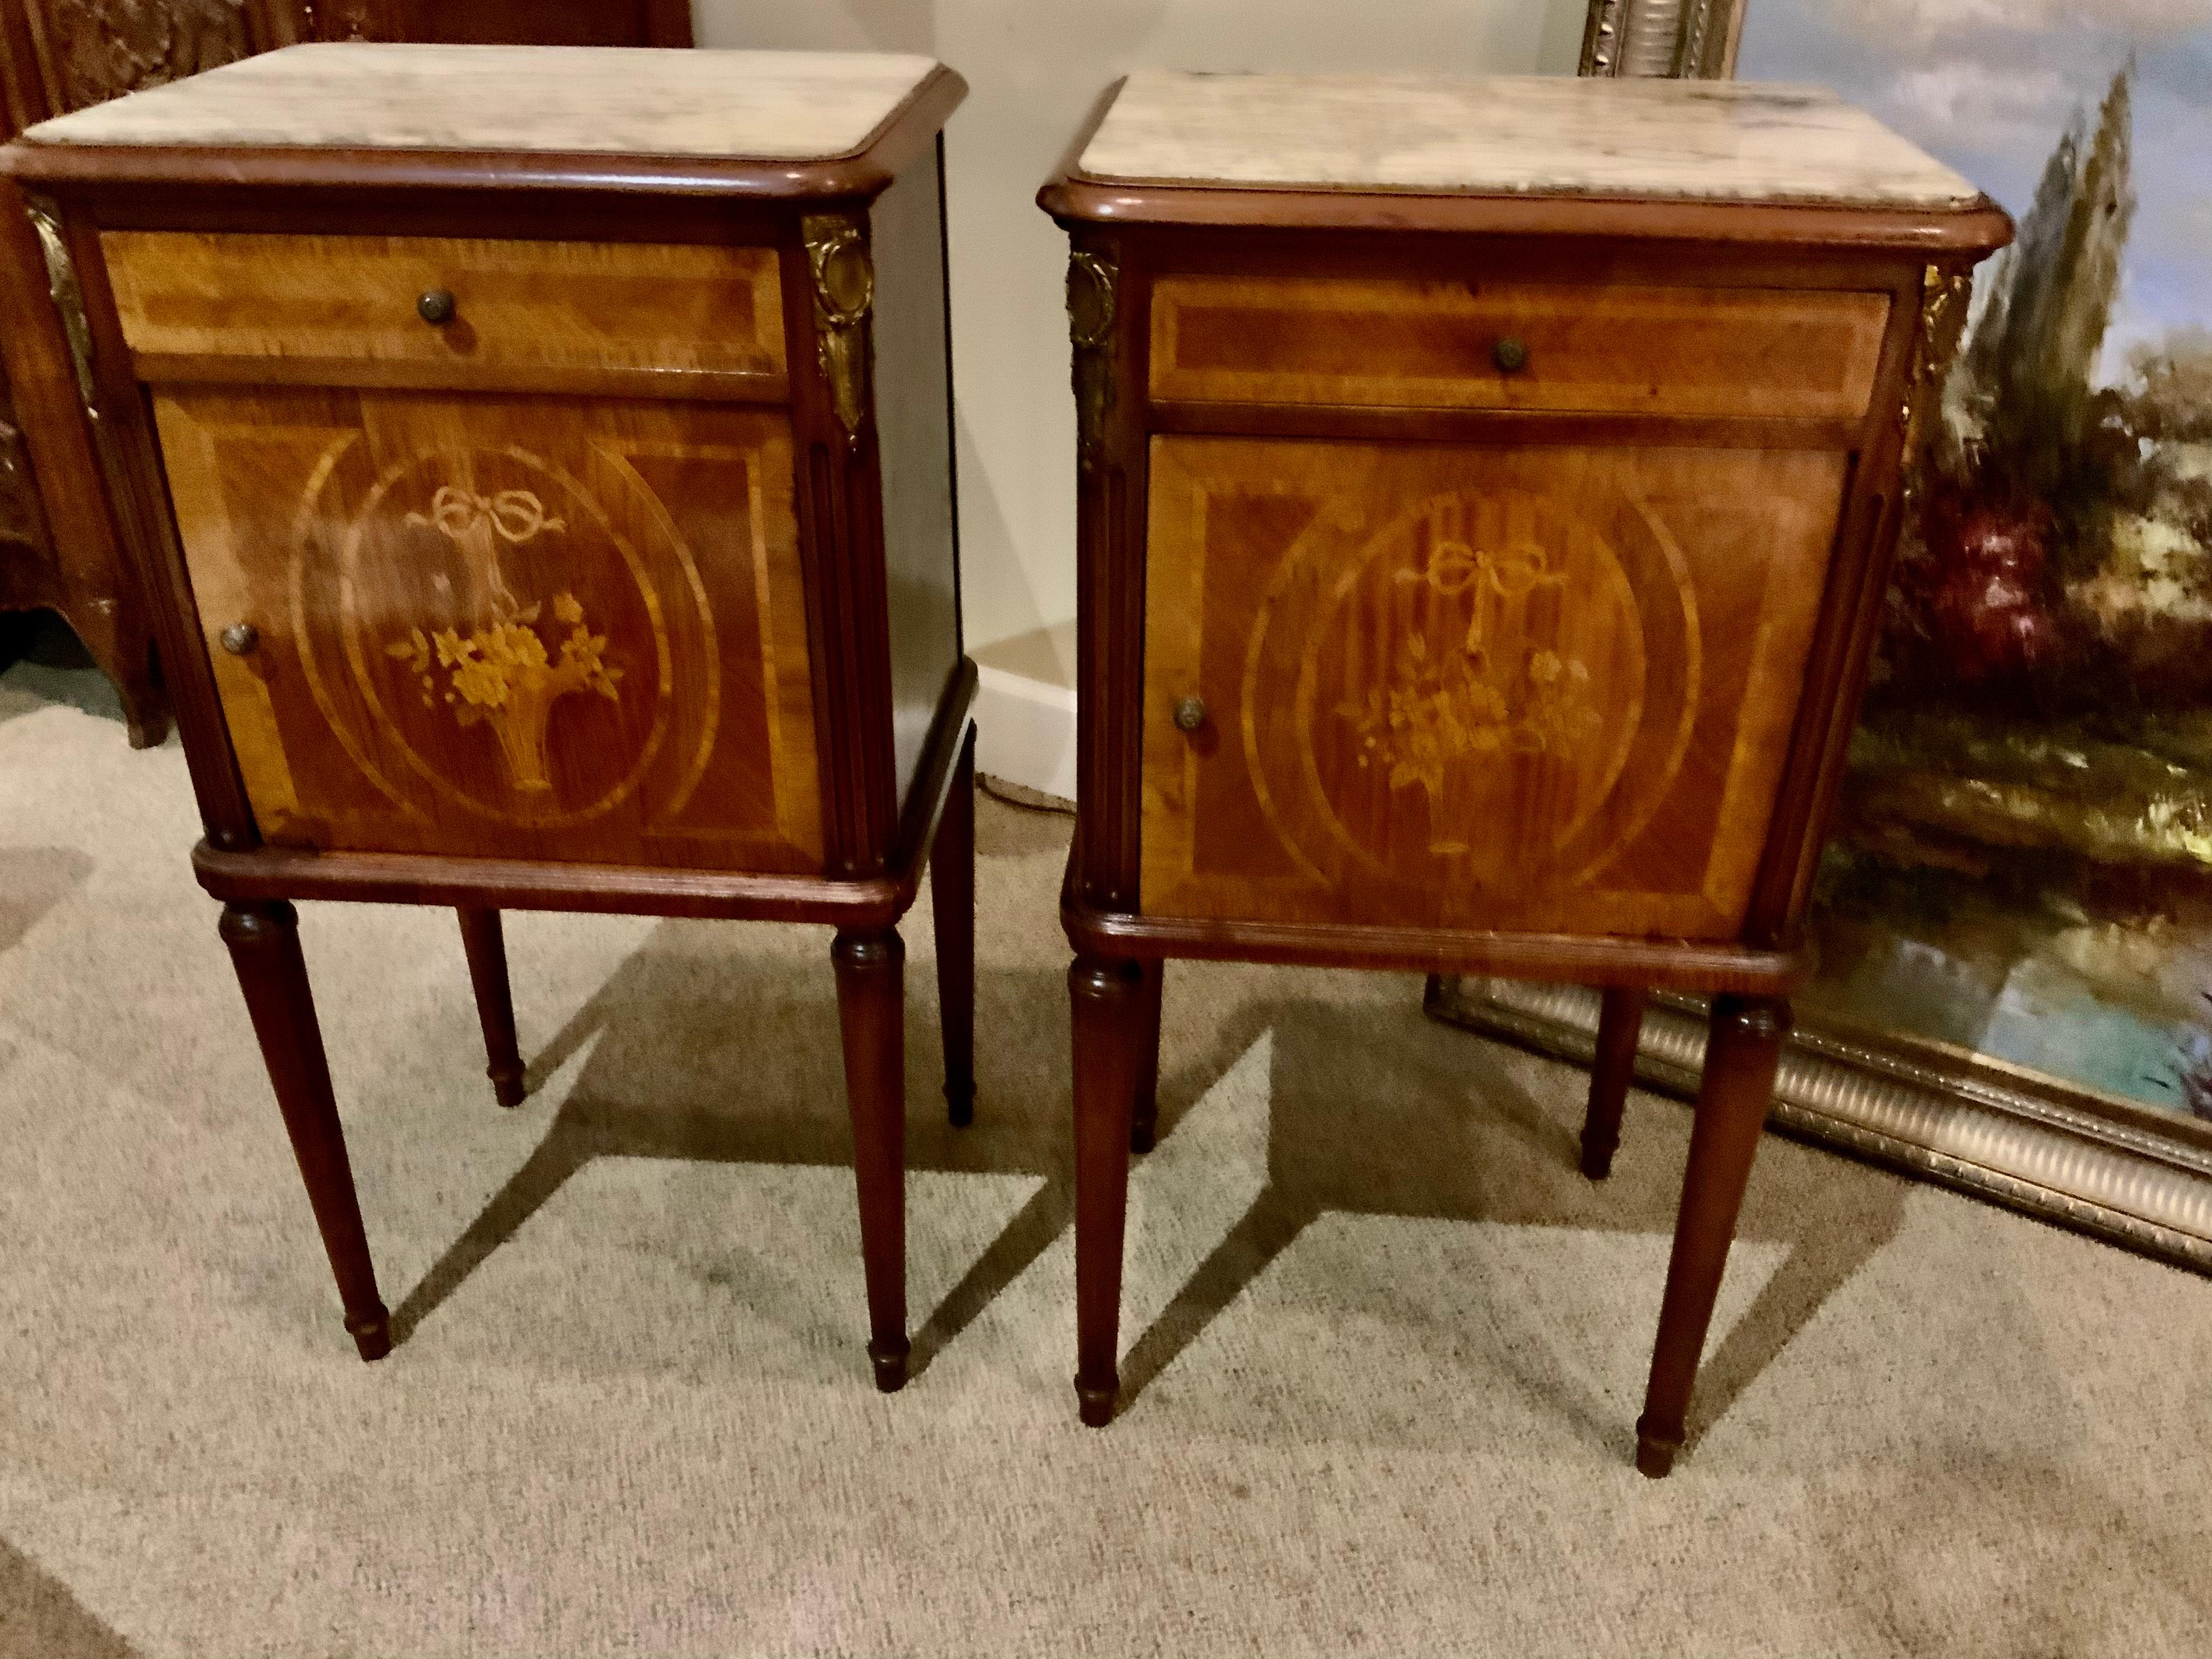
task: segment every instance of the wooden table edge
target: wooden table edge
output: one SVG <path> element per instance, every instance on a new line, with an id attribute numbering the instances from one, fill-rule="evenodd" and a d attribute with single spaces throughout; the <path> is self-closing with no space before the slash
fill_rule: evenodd
<path id="1" fill-rule="evenodd" d="M 1897 250 L 1941 258 L 1984 255 L 2012 240 L 2010 220 L 1986 195 L 1959 205 L 1729 200 L 1717 198 L 1626 198 L 1578 194 L 1498 194 L 1366 191 L 1100 179 L 1063 168 L 1039 190 L 1036 204 L 1066 228 L 1081 225 L 1184 228 L 1249 228 L 1279 233 L 1288 231 L 1396 231 Z"/>
<path id="2" fill-rule="evenodd" d="M 191 854 L 195 877 L 210 896 L 227 902 L 287 899 L 819 923 L 862 932 L 894 927 L 913 904 L 957 773 L 959 753 L 972 723 L 978 672 L 964 656 L 941 701 L 884 874 L 854 880 L 810 874 L 771 875 L 431 854 L 318 850 L 265 845 L 231 851 L 202 840 Z"/>
<path id="3" fill-rule="evenodd" d="M 1815 963 L 1809 947 L 1769 949 L 1735 942 L 1507 933 L 1334 924 L 1299 924 L 1174 918 L 1096 909 L 1075 896 L 1076 859 L 1072 848 L 1061 896 L 1062 929 L 1078 954 L 1149 960 L 1178 958 L 1439 973 L 1472 973 L 1553 982 L 1788 998 L 1809 975 Z"/>

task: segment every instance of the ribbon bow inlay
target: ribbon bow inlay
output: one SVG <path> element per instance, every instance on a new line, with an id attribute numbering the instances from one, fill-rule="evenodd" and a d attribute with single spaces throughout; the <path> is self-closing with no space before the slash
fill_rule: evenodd
<path id="1" fill-rule="evenodd" d="M 1567 573 L 1551 569 L 1548 553 L 1540 544 L 1526 541 L 1513 543 L 1502 552 L 1475 550 L 1458 541 L 1438 541 L 1425 568 L 1420 571 L 1401 570 L 1395 578 L 1401 583 L 1422 583 L 1443 598 L 1455 598 L 1485 586 L 1501 601 L 1512 602 L 1525 599 L 1537 588 L 1563 586 L 1568 580 Z M 1479 593 L 1464 644 L 1467 653 L 1476 655 L 1481 649 L 1486 620 Z"/>
<path id="2" fill-rule="evenodd" d="M 460 484 L 441 485 L 434 495 L 430 514 L 409 513 L 407 524 L 433 526 L 456 541 L 480 524 L 486 524 L 501 539 L 515 545 L 526 544 L 540 534 L 566 530 L 561 517 L 547 515 L 538 496 L 527 489 L 506 489 L 488 497 Z"/>

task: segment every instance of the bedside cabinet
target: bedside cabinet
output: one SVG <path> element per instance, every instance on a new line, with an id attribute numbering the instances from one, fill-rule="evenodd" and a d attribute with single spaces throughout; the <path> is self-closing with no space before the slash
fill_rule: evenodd
<path id="1" fill-rule="evenodd" d="M 1647 988 L 1711 994 L 1713 1033 L 1638 1452 L 1647 1474 L 1670 1467 L 1804 960 L 1800 921 L 1863 681 L 1899 514 L 1901 465 L 1964 317 L 1970 266 L 2009 236 L 2009 222 L 1966 181 L 1818 89 L 1699 82 L 1137 75 L 1112 92 L 1039 202 L 1066 228 L 1079 452 L 1079 814 L 1063 911 L 1074 951 L 1080 1408 L 1093 1425 L 1114 1413 L 1127 1151 L 1150 1146 L 1164 960 L 1232 958 L 1565 979 L 1607 987 L 1611 1053 L 1632 1052 Z M 1627 1073 L 1616 1064 L 1594 1085 L 1583 1167 L 1607 1170 Z"/>
<path id="2" fill-rule="evenodd" d="M 318 898 L 446 904 L 459 911 L 500 1101 L 522 1096 L 499 911 L 532 907 L 832 924 L 878 1384 L 904 1380 L 902 951 L 897 927 L 927 860 L 935 889 L 948 1097 L 959 1122 L 972 1100 L 972 667 L 961 653 L 953 510 L 939 131 L 963 83 L 927 58 L 860 55 L 333 45 L 293 47 L 42 125 L 4 152 L 15 206 L 39 225 L 117 519 L 155 595 L 205 836 L 195 863 L 222 921 L 362 1356 L 390 1342 L 350 1178 L 289 901 Z"/>

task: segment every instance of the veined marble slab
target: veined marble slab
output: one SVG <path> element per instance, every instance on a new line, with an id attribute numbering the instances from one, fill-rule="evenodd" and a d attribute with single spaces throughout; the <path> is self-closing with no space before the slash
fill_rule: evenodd
<path id="1" fill-rule="evenodd" d="M 924 56 L 860 53 L 358 43 L 309 43 L 258 56 L 34 125 L 22 136 L 33 143 L 207 147 L 286 147 L 576 152 L 790 161 L 832 159 L 854 154 L 938 64 Z"/>
<path id="2" fill-rule="evenodd" d="M 1771 83 L 1542 76 L 1463 77 L 1215 74 L 1142 70 L 1132 74 L 1082 155 L 1079 171 L 1094 179 L 1160 184 L 1473 194 L 1564 194 L 1948 206 L 1971 204 L 1981 193 L 1969 181 L 1823 88 Z"/>

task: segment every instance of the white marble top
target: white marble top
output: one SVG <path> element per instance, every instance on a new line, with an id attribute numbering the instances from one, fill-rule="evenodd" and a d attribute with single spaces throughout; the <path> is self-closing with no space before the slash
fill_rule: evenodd
<path id="1" fill-rule="evenodd" d="M 1093 179 L 1183 185 L 1447 193 L 1655 197 L 1936 206 L 1969 204 L 1981 194 L 1969 181 L 1822 88 L 1771 83 L 1540 76 L 1474 77 L 1212 74 L 1144 70 L 1132 74 L 1079 160 L 1080 173 Z"/>
<path id="2" fill-rule="evenodd" d="M 787 161 L 829 160 L 854 154 L 938 65 L 924 56 L 860 53 L 321 42 L 272 52 L 37 125 L 22 137 L 40 144 L 219 147 L 314 146 L 365 149 L 574 152 Z"/>

